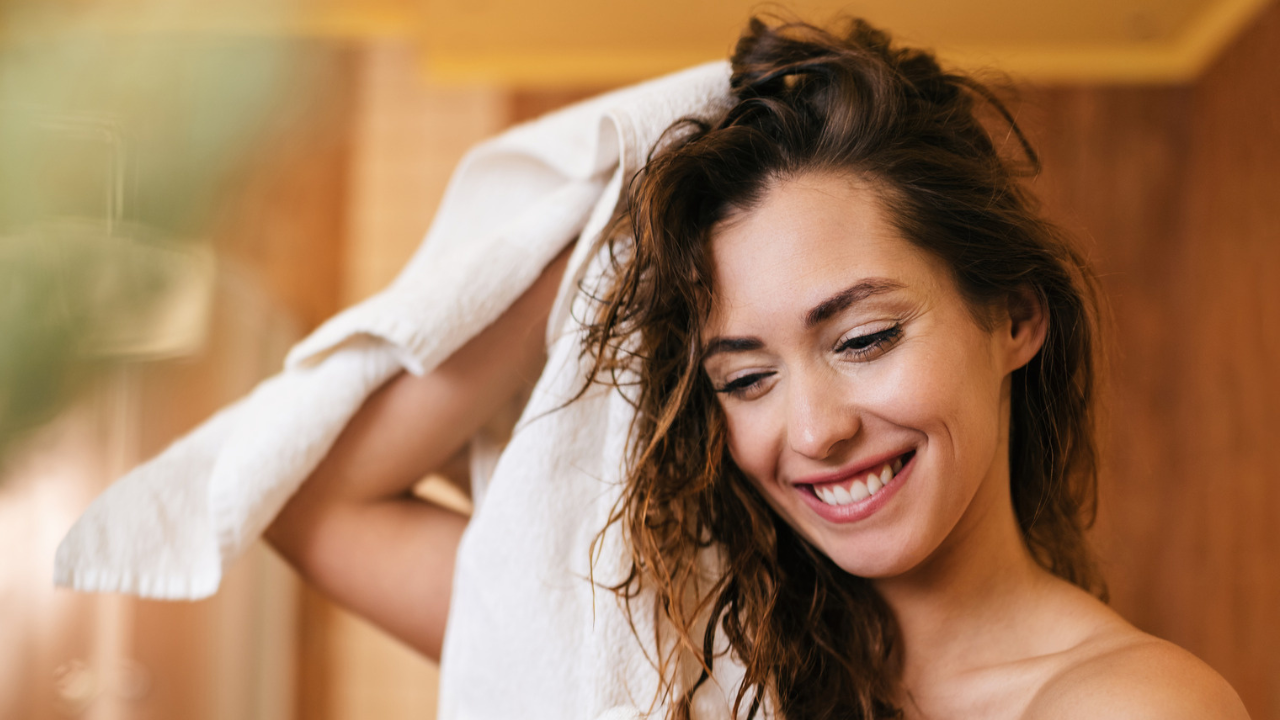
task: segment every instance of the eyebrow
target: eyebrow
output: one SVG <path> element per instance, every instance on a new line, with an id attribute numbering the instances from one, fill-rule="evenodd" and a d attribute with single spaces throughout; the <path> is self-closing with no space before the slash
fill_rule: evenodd
<path id="1" fill-rule="evenodd" d="M 757 350 L 763 347 L 763 343 L 759 338 L 751 337 L 716 337 L 704 347 L 703 360 L 718 353 L 731 352 L 743 352 Z"/>
<path id="2" fill-rule="evenodd" d="M 890 292 L 904 287 L 901 283 L 885 278 L 867 278 L 835 294 L 816 305 L 805 314 L 804 323 L 806 328 L 812 328 L 851 306 L 873 296 Z M 731 352 L 745 352 L 761 349 L 764 345 L 763 341 L 755 337 L 715 337 L 704 347 L 703 360 L 720 353 Z"/>
<path id="3" fill-rule="evenodd" d="M 806 313 L 804 322 L 806 329 L 812 328 L 852 305 L 873 296 L 901 289 L 903 285 L 895 281 L 885 278 L 867 278 L 841 291 L 821 302 Z"/>

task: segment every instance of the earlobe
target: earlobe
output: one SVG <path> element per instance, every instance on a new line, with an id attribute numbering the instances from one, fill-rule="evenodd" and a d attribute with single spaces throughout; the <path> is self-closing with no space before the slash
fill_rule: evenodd
<path id="1" fill-rule="evenodd" d="M 1010 371 L 1020 368 L 1030 361 L 1039 351 L 1045 340 L 1048 328 L 1048 317 L 1044 301 L 1034 289 L 1028 286 L 1024 286 L 1010 295 L 1008 301 L 1008 310 L 1010 319 L 1007 357 Z"/>

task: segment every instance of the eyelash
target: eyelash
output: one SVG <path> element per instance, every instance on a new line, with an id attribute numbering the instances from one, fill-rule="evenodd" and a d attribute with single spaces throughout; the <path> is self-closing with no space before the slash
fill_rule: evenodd
<path id="1" fill-rule="evenodd" d="M 880 331 L 850 338 L 834 349 L 838 353 L 848 353 L 857 358 L 865 358 L 885 346 L 897 340 L 901 333 L 901 325 L 896 325 Z M 736 379 L 714 390 L 718 393 L 726 394 L 732 397 L 740 397 L 760 382 L 773 374 L 773 372 L 748 375 Z"/>
<path id="2" fill-rule="evenodd" d="M 860 358 L 869 355 L 882 347 L 896 340 L 901 333 L 901 325 L 895 325 L 883 330 L 868 334 L 854 337 L 848 339 L 836 348 L 836 352 L 841 353 L 849 352 Z"/>

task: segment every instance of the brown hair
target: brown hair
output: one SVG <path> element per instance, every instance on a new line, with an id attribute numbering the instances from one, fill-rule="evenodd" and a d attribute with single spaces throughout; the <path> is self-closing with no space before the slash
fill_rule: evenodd
<path id="1" fill-rule="evenodd" d="M 1043 302 L 1050 323 L 1040 354 L 1013 375 L 1010 457 L 1013 506 L 1025 541 L 1036 560 L 1050 572 L 1101 595 L 1105 593 L 1084 539 L 1096 500 L 1096 454 L 1092 418 L 1096 301 L 1088 268 L 1057 230 L 1041 217 L 1019 179 L 1039 170 L 1038 159 L 1008 111 L 986 86 L 965 75 L 944 71 L 929 52 L 894 47 L 885 34 L 856 19 L 836 34 L 801 23 L 770 25 L 754 18 L 732 53 L 732 107 L 718 117 L 683 120 L 672 127 L 629 188 L 628 209 L 606 240 L 612 264 L 585 342 L 597 381 L 619 384 L 629 375 L 636 383 L 625 392 L 636 404 L 623 494 L 611 518 L 628 540 L 630 574 L 612 588 L 631 610 L 642 592 L 652 592 L 660 649 L 666 626 L 676 639 L 656 660 L 673 718 L 688 717 L 692 696 L 708 677 L 719 632 L 746 669 L 733 714 L 749 701 L 749 717 L 766 701 L 784 718 L 897 717 L 897 629 L 891 612 L 867 580 L 845 573 L 779 518 L 728 457 L 723 412 L 701 364 L 701 332 L 713 300 L 709 233 L 730 210 L 753 208 L 773 181 L 812 171 L 837 171 L 872 181 L 902 237 L 944 260 L 976 315 L 1028 288 Z M 1004 157 L 977 114 L 992 109 L 1018 141 L 1022 162 Z M 677 695 L 675 655 L 685 650 L 702 659 L 702 677 Z M 707 550 L 716 553 L 721 571 L 703 578 L 698 559 Z M 702 637 L 695 637 L 699 619 L 711 618 Z"/>

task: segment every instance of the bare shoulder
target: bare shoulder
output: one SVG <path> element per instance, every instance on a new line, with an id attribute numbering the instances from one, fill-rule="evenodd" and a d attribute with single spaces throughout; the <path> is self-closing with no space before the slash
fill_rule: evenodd
<path id="1" fill-rule="evenodd" d="M 1220 675 L 1193 654 L 1171 643 L 1141 632 L 1125 624 L 1087 642 L 1071 654 L 1075 657 L 1043 685 L 1024 716 L 1027 720 L 1103 720 L 1110 718 L 1165 720 L 1248 720 L 1248 715 L 1238 695 Z"/>

